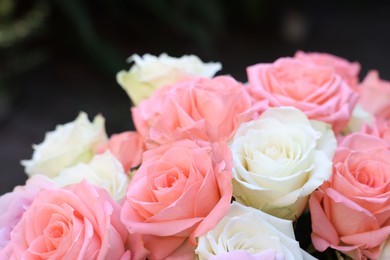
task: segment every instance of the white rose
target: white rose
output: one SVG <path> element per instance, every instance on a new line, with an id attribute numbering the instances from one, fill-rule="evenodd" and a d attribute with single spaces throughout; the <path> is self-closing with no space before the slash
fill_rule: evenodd
<path id="1" fill-rule="evenodd" d="M 386 242 L 381 246 L 381 253 L 378 259 L 379 260 L 383 260 L 390 259 L 390 238 L 388 238 Z"/>
<path id="2" fill-rule="evenodd" d="M 201 260 L 204 259 L 286 259 L 284 260 L 315 259 L 300 248 L 299 244 L 295 239 L 293 227 L 291 221 L 278 218 L 253 208 L 242 205 L 236 202 L 233 202 L 229 211 L 225 217 L 210 231 L 199 238 L 197 247 L 195 252 Z"/>
<path id="3" fill-rule="evenodd" d="M 361 105 L 357 104 L 352 112 L 352 113 L 351 117 L 346 126 L 343 130 L 342 133 L 346 135 L 354 132 L 358 132 L 361 131 L 363 125 L 366 124 L 371 125 L 372 121 L 373 121 L 373 117 L 370 113 L 363 109 Z"/>
<path id="4" fill-rule="evenodd" d="M 82 180 L 86 180 L 94 185 L 102 187 L 108 191 L 116 201 L 120 201 L 124 196 L 130 180 L 128 175 L 125 172 L 120 162 L 108 151 L 99 155 L 95 155 L 91 161 L 87 164 L 85 163 L 80 163 L 75 166 L 63 169 L 58 176 L 52 179 L 54 183 L 60 186 L 65 186 L 67 185 L 81 182 Z"/>
<path id="5" fill-rule="evenodd" d="M 129 71 L 120 71 L 117 75 L 117 81 L 127 93 L 135 105 L 138 105 L 142 100 L 146 99 L 157 89 L 166 85 L 169 85 L 190 77 L 197 76 L 201 76 L 210 78 L 214 76 L 216 72 L 221 69 L 221 63 L 203 63 L 197 56 L 191 55 L 185 55 L 179 58 L 171 57 L 164 53 L 158 57 L 148 54 L 146 54 L 141 57 L 135 54 L 130 57 L 127 61 L 135 63 Z"/>
<path id="6" fill-rule="evenodd" d="M 25 166 L 26 173 L 30 176 L 37 174 L 45 175 L 51 178 L 55 177 L 63 169 L 75 165 L 80 162 L 88 162 L 93 156 L 96 147 L 107 140 L 107 136 L 104 125 L 104 118 L 100 115 L 96 116 L 92 123 L 89 121 L 86 113 L 81 112 L 75 121 L 62 125 L 58 125 L 54 131 L 46 133 L 44 140 L 42 143 L 33 146 L 34 150 L 32 159 L 22 161 L 22 165 Z"/>
<path id="7" fill-rule="evenodd" d="M 333 156 L 336 148 L 336 140 L 330 125 L 317 121 L 309 121 L 305 114 L 296 108 L 288 107 L 269 108 L 256 120 L 244 123 L 239 127 L 230 145 L 233 156 L 233 178 L 234 196 L 240 203 L 257 208 L 278 217 L 294 220 L 299 217 L 306 206 L 309 195 L 318 187 L 331 176 Z"/>

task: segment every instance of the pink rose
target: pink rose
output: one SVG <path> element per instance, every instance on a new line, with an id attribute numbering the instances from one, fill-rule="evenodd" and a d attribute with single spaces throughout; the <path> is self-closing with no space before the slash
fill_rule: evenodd
<path id="1" fill-rule="evenodd" d="M 359 102 L 364 109 L 372 114 L 378 118 L 385 119 L 390 119 L 390 82 L 385 80 L 380 79 L 378 71 L 373 70 L 369 71 L 367 75 L 363 81 L 359 86 L 360 94 L 361 96 Z"/>
<path id="2" fill-rule="evenodd" d="M 200 144 L 190 140 L 183 140 L 160 146 L 145 152 L 142 165 L 135 174 L 129 186 L 126 199 L 122 207 L 121 216 L 122 221 L 131 233 L 136 233 L 144 235 L 145 246 L 150 252 L 149 259 L 163 259 L 172 255 L 182 255 L 180 259 L 193 258 L 194 252 L 195 238 L 212 229 L 227 212 L 229 208 L 232 194 L 231 173 L 232 164 L 230 151 L 226 143 Z"/>
<path id="3" fill-rule="evenodd" d="M 312 243 L 317 250 L 322 251 L 329 247 L 345 253 L 355 259 L 377 258 L 380 253 L 380 246 L 390 236 L 390 152 L 388 144 L 383 140 L 376 137 L 362 133 L 355 133 L 346 137 L 340 145 L 334 157 L 333 175 L 330 180 L 322 185 L 317 191 L 313 192 L 309 201 L 312 223 Z"/>
<path id="4" fill-rule="evenodd" d="M 155 91 L 151 97 L 132 109 L 132 114 L 136 128 L 149 144 L 163 144 L 173 140 L 184 139 L 198 139 L 214 141 L 227 140 L 231 138 L 241 121 L 248 121 L 254 117 L 254 112 L 248 111 L 252 106 L 251 99 L 244 86 L 228 76 L 221 76 L 211 79 L 199 78 L 183 82 L 167 87 Z"/>
<path id="5" fill-rule="evenodd" d="M 42 188 L 46 188 L 55 187 L 56 185 L 50 181 L 50 179 L 45 176 L 41 175 L 35 175 L 28 179 L 24 186 L 19 186 L 15 187 L 13 191 L 5 194 L 0 197 L 0 250 L 6 246 L 10 240 L 10 234 L 22 217 L 24 212 L 28 209 L 37 194 Z"/>
<path id="6" fill-rule="evenodd" d="M 359 81 L 359 74 L 361 67 L 358 62 L 350 62 L 340 57 L 331 54 L 323 53 L 312 52 L 310 53 L 306 53 L 302 51 L 297 51 L 294 56 L 296 58 L 305 62 L 311 62 L 315 64 L 320 66 L 324 66 L 333 70 L 336 74 L 340 75 L 343 80 L 352 88 L 355 89 Z"/>
<path id="7" fill-rule="evenodd" d="M 358 98 L 358 96 L 338 74 L 334 73 L 333 69 L 296 59 L 292 58 L 281 58 L 270 64 L 257 64 L 247 68 L 250 92 L 255 100 L 268 100 L 270 106 L 274 107 L 283 106 L 292 106 L 297 108 L 304 112 L 309 118 L 325 122 L 331 124 L 336 134 L 340 132 L 347 123 Z"/>
<path id="8" fill-rule="evenodd" d="M 21 220 L 11 233 L 11 241 L 1 254 L 12 259 L 119 259 L 123 256 L 127 257 L 134 256 L 139 252 L 144 252 L 140 250 L 129 253 L 124 247 L 129 235 L 120 220 L 120 208 L 105 190 L 91 185 L 84 181 L 61 189 L 44 189 L 36 196 L 32 204 L 24 214 Z"/>
<path id="9" fill-rule="evenodd" d="M 371 126 L 367 125 L 363 125 L 362 129 L 361 131 L 368 134 L 376 136 L 384 140 L 390 145 L 390 121 L 386 121 L 378 119 L 376 121 L 375 119 Z"/>
<path id="10" fill-rule="evenodd" d="M 131 168 L 135 167 L 141 164 L 143 150 L 145 149 L 142 137 L 138 133 L 134 131 L 128 131 L 118 134 L 112 135 L 108 141 L 102 145 L 98 147 L 97 153 L 103 153 L 107 150 L 110 150 L 113 155 L 120 161 L 125 171 L 125 172 L 129 172 Z"/>

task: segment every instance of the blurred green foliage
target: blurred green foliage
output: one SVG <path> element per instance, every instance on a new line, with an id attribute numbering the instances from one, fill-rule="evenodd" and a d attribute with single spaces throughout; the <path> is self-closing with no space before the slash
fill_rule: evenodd
<path id="1" fill-rule="evenodd" d="M 89 60 L 104 72 L 111 75 L 123 66 L 124 57 L 119 54 L 118 45 L 120 34 L 131 44 L 133 37 L 142 38 L 149 33 L 159 35 L 155 40 L 164 45 L 173 45 L 168 36 L 164 38 L 161 31 L 169 31 L 170 35 L 174 34 L 193 45 L 197 49 L 207 54 L 212 53 L 215 49 L 215 41 L 222 35 L 227 33 L 227 19 L 246 19 L 251 22 L 258 22 L 265 16 L 269 0 L 246 0 L 240 1 L 230 0 L 226 1 L 220 0 L 98 0 L 91 1 L 69 0 L 0 0 L 0 83 L 40 64 L 48 58 L 51 42 L 60 42 L 73 48 L 77 48 Z"/>
<path id="2" fill-rule="evenodd" d="M 111 77 L 117 70 L 123 68 L 124 59 L 123 52 L 125 44 L 149 47 L 153 45 L 172 52 L 179 41 L 186 46 L 191 46 L 190 50 L 195 50 L 205 56 L 212 56 L 218 47 L 216 43 L 229 33 L 232 24 L 235 30 L 250 30 L 254 33 L 263 29 L 273 32 L 279 18 L 287 8 L 303 9 L 314 4 L 307 0 L 281 1 L 257 0 L 102 0 L 0 0 L 0 83 L 40 64 L 50 58 L 57 58 L 57 51 L 70 49 Z M 344 3 L 348 5 L 365 3 L 369 0 L 347 1 L 330 0 L 326 2 Z M 129 47 L 127 51 L 137 49 Z"/>
<path id="3" fill-rule="evenodd" d="M 37 32 L 41 30 L 48 15 L 49 7 L 46 1 L 42 0 L 27 5 L 25 9 L 19 6 L 22 1 L 8 0 L 0 0 L 0 82 L 0 86 L 4 85 L 5 80 L 33 67 L 43 61 L 43 54 L 35 49 L 27 50 L 27 43 L 35 36 Z"/>

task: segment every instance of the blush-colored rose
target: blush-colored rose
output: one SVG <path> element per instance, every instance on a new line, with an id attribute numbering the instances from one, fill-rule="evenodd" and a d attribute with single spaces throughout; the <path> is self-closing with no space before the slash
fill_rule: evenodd
<path id="1" fill-rule="evenodd" d="M 135 256 L 139 252 L 145 252 L 134 250 L 128 253 L 125 246 L 128 238 L 128 232 L 120 220 L 120 208 L 105 190 L 92 186 L 85 181 L 62 189 L 44 189 L 36 196 L 32 204 L 24 214 L 21 220 L 11 233 L 11 240 L 4 252 L 0 252 L 0 256 L 5 253 L 12 259 L 119 259 L 123 256 Z"/>
<path id="2" fill-rule="evenodd" d="M 226 213 L 229 208 L 232 194 L 231 173 L 231 156 L 228 146 L 224 143 L 202 144 L 189 140 L 183 140 L 160 146 L 145 152 L 142 165 L 135 174 L 129 186 L 126 199 L 123 205 L 121 213 L 121 219 L 131 233 L 137 233 L 144 236 L 145 246 L 150 252 L 149 259 L 164 259 L 169 256 L 181 254 L 183 259 L 192 259 L 194 252 L 195 238 L 212 229 Z"/>
<path id="3" fill-rule="evenodd" d="M 341 76 L 344 81 L 352 88 L 356 90 L 357 85 L 359 81 L 359 74 L 361 67 L 358 62 L 350 62 L 343 58 L 330 54 L 326 53 L 310 52 L 306 53 L 302 51 L 297 51 L 294 56 L 296 58 L 305 62 L 311 62 L 317 65 L 326 67 L 332 69 L 336 73 Z"/>
<path id="4" fill-rule="evenodd" d="M 268 100 L 270 106 L 274 107 L 283 106 L 292 106 L 297 108 L 304 112 L 311 119 L 313 119 L 331 124 L 336 134 L 340 133 L 349 120 L 353 109 L 358 99 L 358 94 L 352 90 L 344 80 L 332 69 L 294 58 L 281 58 L 270 64 L 257 64 L 247 68 L 250 92 L 255 100 L 263 101 Z"/>
<path id="5" fill-rule="evenodd" d="M 102 153 L 108 150 L 120 161 L 125 171 L 129 172 L 132 168 L 140 165 L 142 157 L 142 153 L 145 151 L 143 140 L 141 136 L 137 132 L 133 131 L 129 131 L 121 133 L 112 135 L 109 140 L 105 143 L 98 147 L 97 153 Z"/>
<path id="6" fill-rule="evenodd" d="M 380 78 L 378 71 L 373 70 L 368 72 L 362 83 L 359 86 L 360 98 L 359 102 L 365 110 L 366 110 L 376 117 L 382 119 L 390 119 L 390 82 Z"/>
<path id="7" fill-rule="evenodd" d="M 19 186 L 15 187 L 13 191 L 5 194 L 0 197 L 0 250 L 6 246 L 10 240 L 10 234 L 13 229 L 21 219 L 24 213 L 29 207 L 33 201 L 35 197 L 43 188 L 47 188 L 56 187 L 56 185 L 50 181 L 50 179 L 45 176 L 41 175 L 35 175 L 29 178 L 24 186 Z"/>
<path id="8" fill-rule="evenodd" d="M 200 78 L 179 83 L 172 86 L 157 90 L 151 97 L 140 104 L 139 106 L 132 109 L 132 113 L 135 125 L 138 131 L 145 139 L 148 144 L 162 144 L 173 140 L 182 139 L 198 139 L 214 141 L 225 141 L 231 138 L 239 124 L 243 121 L 247 121 L 253 118 L 256 114 L 250 110 L 252 107 L 251 99 L 244 86 L 229 76 L 220 76 L 212 79 Z"/>
<path id="9" fill-rule="evenodd" d="M 317 191 L 313 192 L 309 201 L 312 223 L 312 240 L 314 247 L 321 252 L 330 247 L 344 253 L 355 259 L 378 258 L 381 246 L 390 235 L 390 151 L 387 142 L 377 137 L 362 133 L 355 133 L 346 137 L 337 149 L 333 162 L 333 174 L 330 180 L 322 185 Z"/>
<path id="10" fill-rule="evenodd" d="M 376 119 L 369 125 L 365 124 L 362 128 L 361 131 L 368 134 L 373 135 L 382 139 L 387 142 L 390 147 L 390 121 L 378 119 Z"/>
<path id="11" fill-rule="evenodd" d="M 127 93 L 135 105 L 146 99 L 156 90 L 164 86 L 172 84 L 192 77 L 201 76 L 210 78 L 214 76 L 222 67 L 220 63 L 203 63 L 196 55 L 185 55 L 179 58 L 171 57 L 164 53 L 157 57 L 149 54 L 146 54 L 141 57 L 136 54 L 132 55 L 128 60 L 130 62 L 135 62 L 129 71 L 120 71 L 117 75 L 117 81 Z"/>

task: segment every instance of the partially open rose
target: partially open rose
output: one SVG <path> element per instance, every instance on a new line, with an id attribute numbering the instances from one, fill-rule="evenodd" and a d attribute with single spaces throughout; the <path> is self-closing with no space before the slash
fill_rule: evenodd
<path id="1" fill-rule="evenodd" d="M 41 175 L 35 175 L 28 179 L 25 185 L 15 187 L 13 191 L 0 196 L 0 250 L 8 244 L 10 240 L 10 234 L 13 229 L 18 223 L 21 219 L 25 211 L 29 208 L 35 197 L 43 188 L 51 188 L 56 186 L 48 177 Z"/>
<path id="2" fill-rule="evenodd" d="M 33 159 L 21 161 L 25 168 L 26 173 L 30 176 L 37 174 L 45 175 L 52 178 L 58 175 L 60 171 L 67 167 L 73 166 L 80 162 L 88 162 L 93 156 L 96 148 L 101 144 L 107 140 L 107 137 L 104 124 L 105 120 L 101 115 L 97 115 L 92 122 L 89 121 L 86 113 L 81 112 L 75 121 L 67 123 L 62 125 L 58 125 L 54 131 L 47 132 L 42 143 L 33 146 L 34 150 L 32 158 Z"/>
<path id="3" fill-rule="evenodd" d="M 390 147 L 390 121 L 378 119 L 377 119 L 373 121 L 371 125 L 364 125 L 361 131 L 368 134 L 378 137 L 383 140 L 387 142 Z"/>
<path id="4" fill-rule="evenodd" d="M 145 150 L 143 140 L 139 133 L 135 131 L 128 131 L 117 134 L 113 134 L 108 141 L 99 146 L 96 153 L 102 153 L 108 150 L 120 161 L 126 173 L 130 173 L 129 172 L 132 168 L 140 165 L 143 151 Z"/>
<path id="5" fill-rule="evenodd" d="M 358 99 L 358 94 L 350 88 L 348 84 L 332 69 L 324 66 L 320 66 L 308 61 L 304 61 L 294 58 L 281 58 L 270 64 L 257 64 L 247 68 L 250 92 L 256 100 L 268 100 L 270 106 L 274 107 L 283 106 L 292 106 L 297 108 L 304 112 L 309 118 L 325 122 L 331 124 L 336 135 L 342 130 L 350 118 L 353 109 Z"/>
<path id="6" fill-rule="evenodd" d="M 130 57 L 129 61 L 134 63 L 129 71 L 120 71 L 117 75 L 117 81 L 127 93 L 135 105 L 148 98 L 153 92 L 162 87 L 193 77 L 197 77 L 201 76 L 210 78 L 221 69 L 221 63 L 203 63 L 196 55 L 185 55 L 179 58 L 171 57 L 164 53 L 157 57 L 149 54 L 146 54 L 141 57 L 135 54 Z"/>
<path id="7" fill-rule="evenodd" d="M 188 248 L 188 251 L 181 252 L 181 259 L 192 259 L 195 242 L 195 238 L 205 233 L 214 227 L 229 209 L 232 192 L 231 175 L 231 158 L 228 146 L 224 143 L 210 145 L 206 144 L 201 145 L 189 140 L 183 140 L 155 148 L 144 153 L 143 163 L 134 176 L 129 186 L 126 199 L 122 208 L 121 215 L 122 221 L 130 232 L 144 235 L 145 246 L 150 252 L 149 259 L 165 259 L 183 248 Z"/>
<path id="8" fill-rule="evenodd" d="M 298 218 L 306 206 L 309 195 L 326 180 L 330 177 L 332 171 L 331 164 L 336 145 L 336 140 L 329 125 L 318 121 L 309 121 L 305 115 L 296 108 L 287 107 L 269 108 L 256 120 L 241 124 L 230 145 L 232 151 L 234 164 L 233 177 L 234 195 L 238 201 L 246 205 L 254 207 L 279 217 L 294 220 Z"/>
<path id="9" fill-rule="evenodd" d="M 118 202 L 124 197 L 130 177 L 125 173 L 123 168 L 119 161 L 108 151 L 104 152 L 106 153 L 95 155 L 89 163 L 80 163 L 75 166 L 62 170 L 58 176 L 52 179 L 52 181 L 61 187 L 80 182 L 85 179 L 90 183 L 103 188 L 108 191 L 113 198 Z"/>
<path id="10" fill-rule="evenodd" d="M 316 250 L 323 251 L 329 247 L 350 255 L 353 259 L 378 258 L 381 246 L 390 235 L 390 152 L 388 142 L 375 136 L 362 133 L 354 133 L 345 138 L 338 148 L 333 161 L 333 176 L 312 194 L 309 202 L 312 221 L 312 240 Z"/>
<path id="11" fill-rule="evenodd" d="M 315 258 L 305 258 L 308 254 L 299 248 L 299 244 L 295 238 L 292 222 L 269 215 L 259 210 L 233 202 L 228 214 L 219 222 L 215 228 L 199 238 L 199 243 L 196 252 L 200 260 L 212 259 L 215 260 L 226 260 L 243 259 L 258 260 L 262 259 L 267 260 L 274 260 L 283 259 L 287 260 L 310 259 Z"/>
<path id="12" fill-rule="evenodd" d="M 1 259 L 120 259 L 125 254 L 129 256 L 144 252 L 138 249 L 128 253 L 126 246 L 128 234 L 120 220 L 120 208 L 105 190 L 92 186 L 85 181 L 62 189 L 44 189 L 36 196 L 32 204 L 24 214 L 21 220 L 11 233 L 11 241 L 4 250 L 0 252 Z"/>
<path id="13" fill-rule="evenodd" d="M 376 117 L 385 120 L 390 119 L 390 82 L 380 78 L 378 71 L 373 70 L 368 72 L 362 83 L 359 85 L 359 89 L 361 97 L 359 102 L 365 110 L 369 112 Z"/>
<path id="14" fill-rule="evenodd" d="M 350 62 L 343 58 L 330 54 L 326 53 L 310 52 L 297 51 L 294 56 L 296 58 L 305 62 L 311 62 L 317 65 L 326 67 L 333 70 L 336 74 L 340 75 L 345 82 L 352 88 L 356 90 L 357 85 L 359 81 L 359 74 L 361 67 L 358 62 Z"/>
<path id="15" fill-rule="evenodd" d="M 157 90 L 151 97 L 140 104 L 139 106 L 132 109 L 133 118 L 137 130 L 144 138 L 149 145 L 158 144 L 163 144 L 174 140 L 183 139 L 199 139 L 213 141 L 225 141 L 230 139 L 241 122 L 251 120 L 255 115 L 255 111 L 252 111 L 252 106 L 251 99 L 244 86 L 229 76 L 220 76 L 212 79 L 200 78 L 183 82 Z"/>

